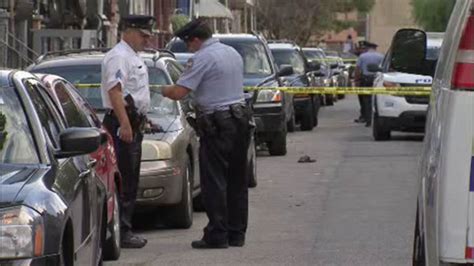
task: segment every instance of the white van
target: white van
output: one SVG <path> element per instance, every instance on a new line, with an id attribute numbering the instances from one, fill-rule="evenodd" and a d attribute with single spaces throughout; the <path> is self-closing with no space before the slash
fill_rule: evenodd
<path id="1" fill-rule="evenodd" d="M 404 96 L 382 95 L 375 95 L 373 102 L 373 137 L 377 141 L 390 139 L 392 131 L 416 132 L 425 132 L 426 116 L 429 100 L 429 96 Z M 425 54 L 425 63 L 408 67 L 404 63 L 393 60 L 392 54 L 394 49 L 403 49 L 404 43 L 399 41 L 398 36 L 405 34 L 408 29 L 402 29 L 395 34 L 393 39 L 392 46 L 387 53 L 382 64 L 381 71 L 377 73 L 374 83 L 374 87 L 430 87 L 443 38 L 443 33 L 427 33 L 426 43 L 427 47 Z M 406 60 L 412 60 L 408 56 Z"/>
<path id="2" fill-rule="evenodd" d="M 473 0 L 457 0 L 456 4 L 446 31 L 433 82 L 433 89 L 428 114 L 425 137 L 420 170 L 420 185 L 418 200 L 413 252 L 413 265 L 441 265 L 461 263 L 474 263 L 474 161 L 473 157 L 474 145 L 474 11 Z"/>

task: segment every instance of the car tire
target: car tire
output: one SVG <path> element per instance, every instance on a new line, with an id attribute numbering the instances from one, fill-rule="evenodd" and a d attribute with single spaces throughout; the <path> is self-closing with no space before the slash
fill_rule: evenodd
<path id="1" fill-rule="evenodd" d="M 372 125 L 373 136 L 374 140 L 379 141 L 385 141 L 390 139 L 391 138 L 391 134 L 390 130 L 385 124 L 382 118 L 379 117 L 377 113 L 374 113 L 373 118 L 373 127 Z"/>
<path id="2" fill-rule="evenodd" d="M 417 208 L 416 216 L 416 220 L 414 232 L 413 250 L 412 261 L 412 265 L 415 266 L 424 266 L 426 265 L 425 258 L 425 247 L 424 243 L 423 238 L 419 229 L 419 209 Z"/>
<path id="3" fill-rule="evenodd" d="M 106 225 L 107 229 L 105 229 L 110 231 L 111 235 L 107 240 L 105 235 L 104 239 L 103 250 L 104 260 L 118 260 L 120 256 L 121 252 L 120 241 L 120 212 L 118 200 L 117 185 L 114 194 L 114 208 L 112 220 L 110 224 Z"/>
<path id="4" fill-rule="evenodd" d="M 296 123 L 295 118 L 295 114 L 293 114 L 290 119 L 287 123 L 287 128 L 288 132 L 293 132 L 295 131 Z"/>
<path id="5" fill-rule="evenodd" d="M 270 155 L 273 156 L 282 156 L 286 155 L 287 151 L 287 147 L 286 146 L 287 142 L 286 139 L 287 135 L 286 130 L 285 131 L 277 133 L 275 137 L 269 142 L 267 143 Z"/>
<path id="6" fill-rule="evenodd" d="M 304 114 L 301 120 L 301 130 L 306 131 L 310 131 L 313 129 L 314 125 L 314 115 L 312 105 L 310 102 L 306 107 L 305 110 Z"/>
<path id="7" fill-rule="evenodd" d="M 325 101 L 325 105 L 327 106 L 331 106 L 334 105 L 334 99 L 333 95 L 326 95 Z"/>
<path id="8" fill-rule="evenodd" d="M 193 212 L 192 183 L 192 167 L 191 162 L 188 155 L 186 156 L 185 163 L 185 168 L 183 177 L 182 194 L 182 198 L 180 203 L 175 206 L 171 207 L 169 216 L 167 222 L 168 225 L 174 228 L 179 228 L 186 229 L 191 227 L 193 222 Z"/>
<path id="9" fill-rule="evenodd" d="M 250 154 L 251 158 L 249 162 L 248 168 L 247 170 L 249 174 L 249 185 L 247 185 L 251 188 L 253 188 L 257 186 L 257 173 L 256 154 L 256 148 L 254 140 L 250 142 L 250 148 L 254 150 Z"/>

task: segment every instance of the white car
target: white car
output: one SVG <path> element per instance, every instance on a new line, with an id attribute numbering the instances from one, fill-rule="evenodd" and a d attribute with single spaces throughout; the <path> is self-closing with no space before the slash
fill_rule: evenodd
<path id="1" fill-rule="evenodd" d="M 388 140 L 391 136 L 391 131 L 418 132 L 424 132 L 426 120 L 426 116 L 429 100 L 429 96 L 407 96 L 375 95 L 373 102 L 373 136 L 375 140 Z M 400 30 L 394 37 L 394 41 L 391 48 L 386 55 L 381 68 L 382 72 L 378 72 L 374 81 L 374 87 L 430 87 L 432 83 L 432 76 L 434 73 L 434 67 L 438 57 L 443 38 L 443 33 L 428 33 L 426 38 L 427 46 L 425 54 L 426 58 L 426 63 L 422 67 L 414 66 L 406 67 L 398 62 L 393 60 L 393 48 L 395 44 L 400 47 L 405 45 L 399 42 L 395 42 L 399 34 L 403 34 L 405 30 Z"/>
<path id="2" fill-rule="evenodd" d="M 474 263 L 474 107 L 474 0 L 465 0 L 456 2 L 451 18 L 446 31 L 443 45 L 440 54 L 434 79 L 428 114 L 425 137 L 420 170 L 420 184 L 417 205 L 417 211 L 413 252 L 413 265 L 450 265 L 458 263 Z"/>

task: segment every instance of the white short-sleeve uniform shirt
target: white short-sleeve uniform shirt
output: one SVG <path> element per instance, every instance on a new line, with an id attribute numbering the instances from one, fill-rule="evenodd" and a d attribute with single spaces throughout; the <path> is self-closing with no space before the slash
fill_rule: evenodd
<path id="1" fill-rule="evenodd" d="M 108 91 L 120 83 L 122 88 L 122 92 L 124 97 L 129 94 L 133 97 L 135 105 L 139 113 L 146 114 L 150 105 L 150 97 L 149 84 L 148 69 L 144 62 L 140 57 L 126 42 L 122 40 L 112 49 L 106 54 L 102 63 L 101 78 L 101 91 L 104 108 L 112 109 L 112 107 L 108 93 Z"/>

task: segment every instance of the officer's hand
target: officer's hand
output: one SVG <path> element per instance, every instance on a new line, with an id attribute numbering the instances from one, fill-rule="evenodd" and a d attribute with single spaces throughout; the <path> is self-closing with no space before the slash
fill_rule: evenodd
<path id="1" fill-rule="evenodd" d="M 131 143 L 133 140 L 133 133 L 132 129 L 130 125 L 126 125 L 126 126 L 120 128 L 119 136 L 121 140 L 127 143 Z"/>

